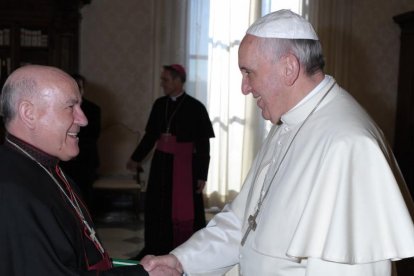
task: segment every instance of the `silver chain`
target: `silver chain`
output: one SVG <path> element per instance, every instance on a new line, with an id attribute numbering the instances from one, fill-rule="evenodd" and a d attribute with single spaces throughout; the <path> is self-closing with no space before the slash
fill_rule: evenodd
<path id="1" fill-rule="evenodd" d="M 41 167 L 51 178 L 61 191 L 80 218 L 82 222 L 87 229 L 89 233 L 88 235 L 97 246 L 99 251 L 103 254 L 105 251 L 102 245 L 98 239 L 96 235 L 96 231 L 89 224 L 86 220 L 84 215 L 80 207 L 75 195 L 73 196 L 74 200 L 72 200 L 50 171 L 37 160 L 22 148 L 15 143 L 6 138 L 7 141 L 31 159 Z M 61 173 L 64 180 L 68 182 L 66 177 L 59 167 L 60 174 Z"/>
<path id="2" fill-rule="evenodd" d="M 256 224 L 255 218 L 256 219 L 260 211 L 262 205 L 264 201 L 267 196 L 269 191 L 276 176 L 290 148 L 298 134 L 302 128 L 321 103 L 332 89 L 336 83 L 335 81 L 328 90 L 318 102 L 315 106 L 307 116 L 298 129 L 291 140 L 278 165 L 275 172 L 272 177 L 266 190 L 263 194 L 263 192 L 265 188 L 265 180 L 263 183 L 259 197 L 256 210 L 254 216 L 249 216 L 249 219 L 254 219 L 254 221 L 253 222 L 249 222 L 249 228 L 247 229 L 245 233 L 242 241 L 242 245 L 244 245 L 244 241 L 245 241 L 251 229 L 251 225 Z M 257 170 L 254 178 L 254 182 L 256 182 L 258 174 Z M 253 230 L 255 230 L 255 226 Z"/>

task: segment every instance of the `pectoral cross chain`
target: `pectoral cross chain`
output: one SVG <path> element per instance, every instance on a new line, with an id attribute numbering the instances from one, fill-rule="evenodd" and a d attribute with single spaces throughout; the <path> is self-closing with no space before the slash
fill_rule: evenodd
<path id="1" fill-rule="evenodd" d="M 89 233 L 88 234 L 91 239 L 97 247 L 100 252 L 103 253 L 105 251 L 102 245 L 98 239 L 96 235 L 96 231 L 91 227 L 89 225 L 87 221 L 85 220 L 83 220 L 83 222 L 87 229 Z"/>
<path id="2" fill-rule="evenodd" d="M 254 232 L 257 226 L 256 219 L 258 215 L 259 211 L 259 207 L 254 214 L 255 215 L 250 215 L 248 218 L 248 227 L 242 239 L 241 244 L 243 247 L 244 245 L 246 240 L 249 234 L 253 229 Z"/>

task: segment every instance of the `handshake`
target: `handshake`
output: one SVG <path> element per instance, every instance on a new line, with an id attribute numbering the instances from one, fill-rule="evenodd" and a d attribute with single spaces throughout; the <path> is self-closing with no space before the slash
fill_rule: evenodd
<path id="1" fill-rule="evenodd" d="M 147 255 L 139 262 L 149 274 L 151 276 L 179 276 L 183 275 L 183 269 L 181 264 L 175 256 L 171 254 L 166 255 L 158 256 L 151 255 Z"/>

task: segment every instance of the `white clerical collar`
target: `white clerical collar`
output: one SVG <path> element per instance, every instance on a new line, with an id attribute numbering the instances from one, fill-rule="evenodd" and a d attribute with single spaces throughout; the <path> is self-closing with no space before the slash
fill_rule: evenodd
<path id="1" fill-rule="evenodd" d="M 331 90 L 335 84 L 335 81 L 333 77 L 326 75 L 323 81 L 316 86 L 312 91 L 310 91 L 308 95 L 303 98 L 298 104 L 283 115 L 282 114 L 281 121 L 284 123 L 289 125 L 292 124 L 296 124 L 302 121 L 305 115 L 309 113 L 312 110 L 319 100 L 326 92 Z"/>
<path id="2" fill-rule="evenodd" d="M 170 96 L 170 98 L 172 101 L 176 101 L 177 99 L 178 98 L 184 94 L 186 92 L 182 91 L 181 93 L 175 96 Z"/>
<path id="3" fill-rule="evenodd" d="M 330 75 L 325 75 L 325 78 L 312 90 L 298 103 L 290 110 L 293 110 L 300 106 L 304 103 L 310 98 L 312 97 L 319 92 L 325 89 L 322 89 L 327 85 L 332 78 Z"/>

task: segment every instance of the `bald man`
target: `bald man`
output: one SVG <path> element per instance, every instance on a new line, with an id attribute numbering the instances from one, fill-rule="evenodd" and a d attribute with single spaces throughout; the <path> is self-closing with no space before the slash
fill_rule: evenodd
<path id="1" fill-rule="evenodd" d="M 113 268 L 107 252 L 95 232 L 92 220 L 75 184 L 67 178 L 59 166 L 59 161 L 74 158 L 79 152 L 77 136 L 81 127 L 86 126 L 88 121 L 80 107 L 81 97 L 76 81 L 63 71 L 53 67 L 33 65 L 28 65 L 15 70 L 6 81 L 1 93 L 1 109 L 7 133 L 4 145 L 0 147 L 0 275 L 149 275 L 141 266 L 134 266 Z M 168 275 L 168 268 L 163 268 L 152 275 Z"/>

